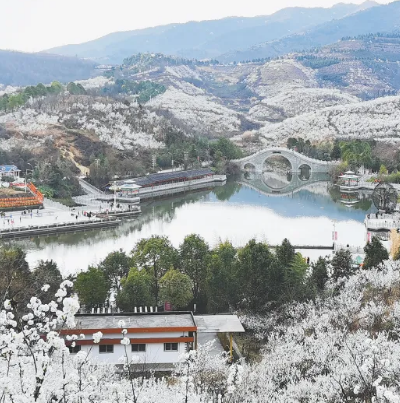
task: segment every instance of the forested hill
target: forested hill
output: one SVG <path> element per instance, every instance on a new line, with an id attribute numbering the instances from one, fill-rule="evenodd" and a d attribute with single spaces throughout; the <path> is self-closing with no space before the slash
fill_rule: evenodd
<path id="1" fill-rule="evenodd" d="M 0 50 L 0 84 L 7 85 L 18 86 L 35 85 L 39 83 L 50 83 L 54 81 L 68 82 L 70 81 L 89 78 L 96 73 L 94 69 L 97 63 L 91 61 L 87 61 L 74 57 L 68 57 L 50 54 L 40 53 L 28 53 Z"/>
<path id="2" fill-rule="evenodd" d="M 271 15 L 248 18 L 234 17 L 210 21 L 190 22 L 182 24 L 173 24 L 138 30 L 113 33 L 98 39 L 81 44 L 64 46 L 53 48 L 48 52 L 93 59 L 103 62 L 120 64 L 124 59 L 132 54 L 140 52 L 147 52 L 162 53 L 197 59 L 215 58 L 228 52 L 248 48 L 262 42 L 276 40 L 296 32 L 301 32 L 312 27 L 335 19 L 339 19 L 363 9 L 378 5 L 371 0 L 360 5 L 352 4 L 338 4 L 331 8 L 302 8 L 298 7 L 283 9 Z"/>

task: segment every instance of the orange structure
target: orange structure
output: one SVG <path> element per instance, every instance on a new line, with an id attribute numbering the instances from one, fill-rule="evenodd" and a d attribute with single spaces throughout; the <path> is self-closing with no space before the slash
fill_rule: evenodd
<path id="1" fill-rule="evenodd" d="M 15 197 L 8 197 L 0 198 L 0 209 L 8 209 L 29 207 L 41 205 L 43 204 L 44 197 L 42 193 L 30 182 L 27 186 L 30 192 L 28 193 L 22 193 Z"/>

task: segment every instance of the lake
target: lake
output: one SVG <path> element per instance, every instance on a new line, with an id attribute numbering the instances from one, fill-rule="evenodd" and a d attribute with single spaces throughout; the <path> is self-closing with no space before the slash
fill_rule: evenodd
<path id="1" fill-rule="evenodd" d="M 273 194 L 244 185 L 243 181 L 228 181 L 226 185 L 169 199 L 150 202 L 142 206 L 142 213 L 139 218 L 123 222 L 121 226 L 115 229 L 93 231 L 37 238 L 12 242 L 26 249 L 28 262 L 34 264 L 41 259 L 52 259 L 58 264 L 63 276 L 87 269 L 88 265 L 97 264 L 110 252 L 120 249 L 130 252 L 137 241 L 155 234 L 167 236 L 177 248 L 187 234 L 199 233 L 212 247 L 221 241 L 229 240 L 236 246 L 243 246 L 252 238 L 274 245 L 279 244 L 286 236 L 294 245 L 332 245 L 332 232 L 335 226 L 338 236 L 338 243 L 364 247 L 367 232 L 363 223 L 366 214 L 375 211 L 368 199 L 363 199 L 356 206 L 348 207 L 341 202 L 339 192 L 326 181 L 318 181 L 285 195 Z M 320 255 L 327 255 L 328 251 L 301 251 L 304 256 L 316 257 Z"/>

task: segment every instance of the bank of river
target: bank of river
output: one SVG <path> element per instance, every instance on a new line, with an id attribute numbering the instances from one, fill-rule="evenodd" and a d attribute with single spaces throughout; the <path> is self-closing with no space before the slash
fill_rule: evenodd
<path id="1" fill-rule="evenodd" d="M 120 248 L 129 252 L 138 240 L 155 234 L 168 236 L 174 245 L 178 247 L 186 235 L 192 233 L 200 234 L 212 246 L 220 241 L 229 240 L 236 246 L 242 246 L 251 238 L 277 245 L 286 237 L 294 244 L 305 245 L 332 245 L 332 234 L 334 221 L 340 243 L 363 246 L 365 242 L 365 228 L 363 223 L 366 213 L 374 211 L 367 201 L 360 204 L 364 209 L 350 208 L 332 199 L 333 193 L 328 191 L 328 182 L 319 182 L 288 196 L 269 196 L 234 182 L 229 182 L 225 185 L 211 190 L 179 196 L 172 199 L 156 201 L 142 207 L 142 215 L 134 220 L 126 221 L 116 229 L 99 230 L 82 233 L 37 238 L 12 242 L 25 248 L 29 262 L 33 264 L 41 259 L 52 259 L 56 261 L 64 275 L 87 269 L 88 265 L 98 263 L 109 253 Z M 329 253 L 315 251 L 308 254 L 311 256 Z"/>

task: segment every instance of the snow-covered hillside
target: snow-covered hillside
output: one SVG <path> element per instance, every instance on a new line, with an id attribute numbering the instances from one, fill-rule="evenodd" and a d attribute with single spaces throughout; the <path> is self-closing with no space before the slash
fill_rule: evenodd
<path id="1" fill-rule="evenodd" d="M 2 140 L 1 148 L 6 148 L 27 142 L 34 142 L 38 146 L 52 136 L 55 131 L 61 131 L 67 129 L 80 130 L 90 132 L 100 140 L 120 150 L 141 146 L 151 148 L 158 148 L 164 145 L 155 138 L 163 119 L 150 111 L 141 109 L 135 104 L 127 105 L 123 103 L 109 100 L 102 98 L 97 99 L 85 96 L 79 97 L 68 96 L 60 99 L 57 106 L 49 104 L 45 105 L 34 103 L 29 107 L 19 109 L 18 111 L 0 116 L 0 123 L 15 134 L 7 140 Z"/>
<path id="2" fill-rule="evenodd" d="M 290 137 L 302 137 L 311 141 L 317 141 L 336 138 L 349 138 L 360 139 L 383 138 L 395 138 L 400 136 L 400 97 L 396 96 L 376 99 L 376 100 L 328 108 L 305 114 L 294 117 L 277 124 L 267 124 L 260 130 L 261 138 L 264 144 L 282 144 Z"/>
<path id="3" fill-rule="evenodd" d="M 284 60 L 275 60 L 260 66 L 254 66 L 253 70 L 248 76 L 245 81 L 250 88 L 261 97 L 273 97 L 289 90 L 294 91 L 299 88 L 314 88 L 318 87 L 317 79 L 315 79 L 313 70 L 305 67 L 299 63 L 291 59 L 286 59 Z"/>
<path id="4" fill-rule="evenodd" d="M 2 148 L 17 144 L 28 145 L 41 141 L 64 127 L 91 133 L 98 139 L 118 149 L 130 149 L 136 146 L 155 148 L 162 146 L 162 128 L 168 125 L 180 130 L 188 136 L 229 137 L 239 140 L 247 137 L 261 140 L 249 143 L 245 141 L 246 147 L 259 148 L 269 144 L 276 145 L 285 143 L 288 137 L 302 137 L 314 141 L 325 140 L 339 137 L 392 139 L 399 136 L 399 99 L 386 97 L 363 103 L 354 95 L 372 88 L 386 89 L 376 84 L 374 76 L 369 77 L 367 69 L 353 66 L 348 68 L 345 85 L 335 90 L 333 78 L 339 65 L 334 58 L 332 64 L 318 70 L 304 65 L 308 61 L 316 63 L 315 59 L 297 60 L 295 54 L 285 58 L 264 63 L 252 63 L 233 65 L 153 65 L 139 68 L 130 65 L 118 70 L 115 78 L 98 77 L 78 82 L 87 90 L 90 95 L 79 98 L 65 94 L 38 100 L 12 113 L 0 112 L 0 124 L 5 124 L 11 131 L 11 135 L 1 141 Z M 122 90 L 111 94 L 116 98 L 106 97 L 117 86 L 116 79 L 138 82 L 149 81 L 165 86 L 166 91 L 160 95 L 150 94 L 150 101 L 139 106 L 135 103 L 136 93 Z M 13 88 L 2 88 L 3 92 L 13 93 Z M 329 80 L 321 80 L 322 69 Z"/>
<path id="5" fill-rule="evenodd" d="M 344 281 L 338 292 L 337 285 L 329 285 L 325 298 L 303 304 L 293 304 L 282 311 L 264 316 L 249 316 L 241 317 L 248 329 L 254 330 L 266 343 L 262 362 L 253 368 L 243 391 L 244 401 L 287 402 L 384 402 L 399 403 L 400 389 L 398 381 L 400 374 L 400 346 L 398 340 L 400 329 L 400 273 L 398 263 L 387 262 L 385 269 L 364 270 Z M 246 393 L 251 395 L 253 389 L 253 399 L 245 400 Z M 255 396 L 262 397 L 259 401 Z"/>
<path id="6" fill-rule="evenodd" d="M 185 128 L 187 132 L 194 134 L 208 134 L 212 135 L 233 134 L 240 130 L 240 120 L 236 112 L 225 107 L 216 102 L 212 97 L 203 95 L 191 95 L 170 87 L 165 93 L 151 101 L 148 106 L 159 113 L 166 111 L 170 112 L 175 119 Z"/>
<path id="7" fill-rule="evenodd" d="M 264 98 L 261 102 L 250 109 L 249 113 L 254 119 L 262 121 L 267 120 L 281 120 L 328 107 L 359 102 L 359 98 L 340 92 L 342 91 L 316 88 L 284 88 L 279 94 L 273 97 Z"/>

